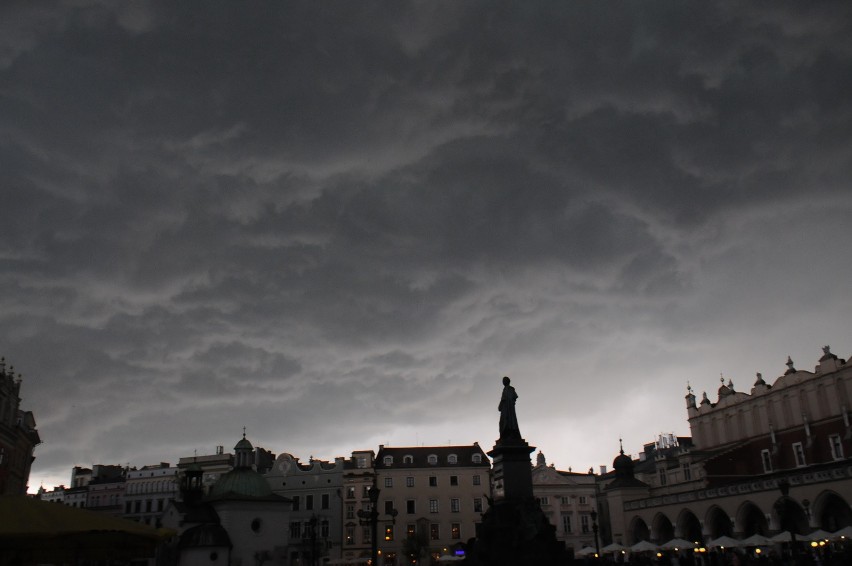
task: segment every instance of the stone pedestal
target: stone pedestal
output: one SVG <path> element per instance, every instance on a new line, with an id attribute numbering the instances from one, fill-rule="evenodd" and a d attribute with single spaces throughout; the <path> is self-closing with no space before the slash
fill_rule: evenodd
<path id="1" fill-rule="evenodd" d="M 556 539 L 555 531 L 533 495 L 530 455 L 535 449 L 518 435 L 517 438 L 501 438 L 488 454 L 493 458 L 493 473 L 494 489 L 490 507 L 483 516 L 476 538 L 469 551 L 466 563 L 484 566 L 554 566 L 566 563 L 564 545 Z"/>

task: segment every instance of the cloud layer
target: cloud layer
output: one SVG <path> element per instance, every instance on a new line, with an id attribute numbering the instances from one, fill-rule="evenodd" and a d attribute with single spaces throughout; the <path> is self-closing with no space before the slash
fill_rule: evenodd
<path id="1" fill-rule="evenodd" d="M 780 376 L 787 353 L 807 368 L 827 342 L 849 358 L 850 262 L 852 195 L 852 20 L 847 3 L 765 7 L 735 3 L 304 3 L 236 4 L 75 2 L 36 7 L 24 1 L 3 6 L 0 33 L 0 349 L 24 375 L 24 407 L 34 411 L 42 436 L 31 483 L 59 483 L 73 464 L 158 462 L 236 442 L 244 425 L 252 441 L 276 452 L 328 458 L 384 444 L 493 443 L 502 374 L 513 376 L 523 434 L 560 467 L 581 469 L 611 462 L 621 434 L 633 453 L 660 432 L 689 433 L 682 398 L 687 383 L 712 391 L 720 372 L 746 391 L 756 371 Z"/>

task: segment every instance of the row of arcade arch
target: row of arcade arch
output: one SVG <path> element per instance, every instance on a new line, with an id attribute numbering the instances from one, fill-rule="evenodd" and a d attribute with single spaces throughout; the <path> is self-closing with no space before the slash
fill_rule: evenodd
<path id="1" fill-rule="evenodd" d="M 629 545 L 644 540 L 661 544 L 676 537 L 691 541 L 706 542 L 724 536 L 744 538 L 757 534 L 768 536 L 781 531 L 790 531 L 799 534 L 807 534 L 818 528 L 830 532 L 852 525 L 852 510 L 846 500 L 835 491 L 827 490 L 819 494 L 813 503 L 807 501 L 799 502 L 788 496 L 779 497 L 766 512 L 751 500 L 740 500 L 736 508 L 729 511 L 719 505 L 711 505 L 701 518 L 688 508 L 681 509 L 673 519 L 662 511 L 655 513 L 649 523 L 638 515 L 634 516 L 628 525 Z"/>

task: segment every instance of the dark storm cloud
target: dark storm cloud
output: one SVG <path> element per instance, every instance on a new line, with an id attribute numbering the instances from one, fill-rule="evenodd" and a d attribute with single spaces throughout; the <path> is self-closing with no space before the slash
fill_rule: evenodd
<path id="1" fill-rule="evenodd" d="M 624 406 L 603 434 L 614 437 L 630 429 L 637 400 L 680 403 L 684 382 L 718 375 L 722 358 L 739 371 L 755 371 L 743 343 L 773 359 L 803 341 L 803 355 L 848 333 L 849 299 L 836 283 L 851 275 L 842 242 L 849 241 L 852 109 L 852 19 L 846 2 L 771 6 L 730 3 L 268 3 L 93 3 L 5 4 L 0 22 L 0 329 L 4 353 L 25 373 L 24 395 L 49 443 L 39 450 L 37 465 L 64 473 L 71 453 L 93 460 L 161 461 L 236 439 L 242 425 L 272 450 L 335 456 L 379 442 L 490 442 L 500 375 L 516 379 L 531 424 L 525 435 L 551 450 L 606 461 L 591 447 L 567 446 L 552 434 L 569 420 L 581 429 L 610 406 Z M 139 430 L 177 439 L 169 453 L 138 439 Z M 835 275 L 814 281 L 812 264 L 824 255 Z M 676 408 L 657 428 L 684 427 Z M 659 431 L 636 431 L 635 446 Z M 62 436 L 71 421 L 77 434 Z"/>

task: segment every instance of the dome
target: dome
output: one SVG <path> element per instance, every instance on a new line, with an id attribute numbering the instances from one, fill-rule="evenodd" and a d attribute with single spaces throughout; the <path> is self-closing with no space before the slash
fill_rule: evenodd
<path id="1" fill-rule="evenodd" d="M 272 491 L 267 481 L 257 472 L 249 468 L 235 468 L 220 478 L 213 486 L 210 493 L 210 499 L 225 498 L 232 498 L 236 496 L 238 498 L 265 498 L 272 495 Z"/>
<path id="2" fill-rule="evenodd" d="M 632 476 L 633 462 L 631 458 L 623 453 L 623 449 L 613 462 L 613 468 L 618 476 L 627 475 Z"/>
<path id="3" fill-rule="evenodd" d="M 249 441 L 243 436 L 234 447 L 234 451 L 241 450 L 247 450 L 252 451 L 254 450 L 253 446 L 250 441 Z"/>

